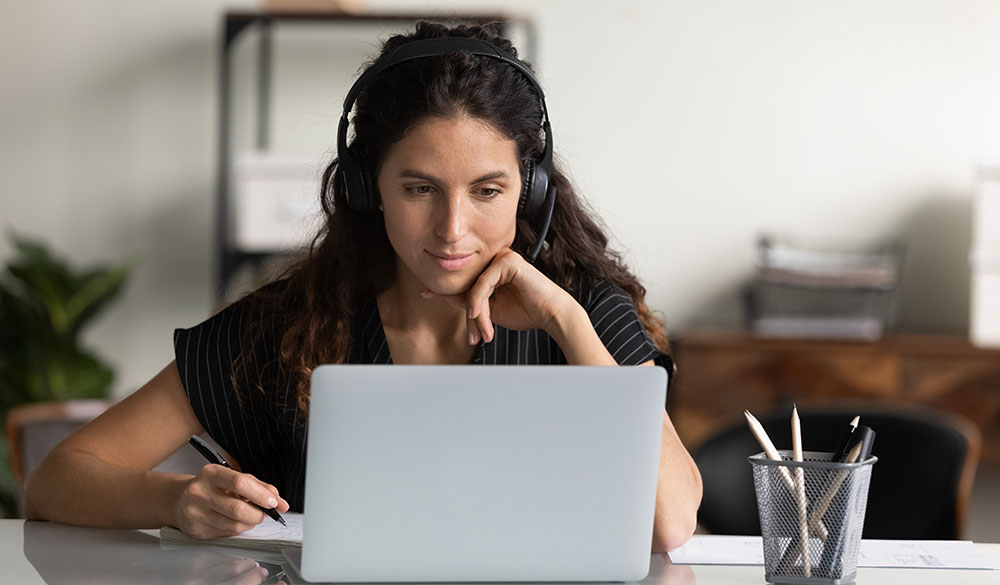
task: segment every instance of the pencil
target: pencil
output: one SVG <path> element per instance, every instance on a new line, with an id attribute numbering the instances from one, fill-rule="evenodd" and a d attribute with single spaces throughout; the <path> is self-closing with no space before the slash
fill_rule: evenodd
<path id="1" fill-rule="evenodd" d="M 800 539 L 803 573 L 805 577 L 811 577 L 811 566 L 809 552 L 808 513 L 804 479 L 804 469 L 796 466 L 795 471 L 796 497 L 798 508 Z M 796 462 L 802 462 L 803 458 L 800 420 L 797 412 L 797 408 L 794 404 L 791 422 L 793 449 L 793 457 Z"/>
<path id="2" fill-rule="evenodd" d="M 745 410 L 744 413 L 751 431 L 764 451 L 768 459 L 775 461 L 781 461 L 782 459 L 770 439 L 760 422 L 749 411 Z M 823 522 L 821 517 L 814 514 L 809 519 L 809 528 L 820 538 L 825 541 L 828 535 L 828 532 Z M 795 487 L 794 482 L 787 468 L 779 466 L 778 470 L 786 486 L 792 494 L 795 492 Z"/>
<path id="3" fill-rule="evenodd" d="M 782 461 L 781 457 L 760 422 L 746 409 L 744 413 L 751 431 L 769 459 L 775 461 Z M 786 467 L 779 467 L 778 469 L 785 483 L 789 490 L 795 490 L 794 483 Z"/>

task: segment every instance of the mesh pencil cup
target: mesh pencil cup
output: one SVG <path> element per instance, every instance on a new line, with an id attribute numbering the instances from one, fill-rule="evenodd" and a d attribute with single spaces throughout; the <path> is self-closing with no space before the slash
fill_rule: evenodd
<path id="1" fill-rule="evenodd" d="M 854 582 L 872 467 L 878 458 L 873 457 L 858 463 L 831 462 L 832 453 L 804 452 L 802 462 L 794 462 L 791 451 L 779 451 L 783 461 L 772 461 L 763 453 L 749 457 L 753 471 L 762 535 L 766 581 L 778 584 L 848 584 Z"/>

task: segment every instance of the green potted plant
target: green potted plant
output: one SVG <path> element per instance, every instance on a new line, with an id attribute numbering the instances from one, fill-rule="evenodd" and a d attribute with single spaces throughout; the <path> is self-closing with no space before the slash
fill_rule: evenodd
<path id="1" fill-rule="evenodd" d="M 119 294 L 132 267 L 124 263 L 78 270 L 52 255 L 44 244 L 12 234 L 14 253 L 0 277 L 0 421 L 5 425 L 7 410 L 22 403 L 89 398 L 107 398 L 113 378 L 113 369 L 81 344 L 80 335 L 83 328 Z M 7 459 L 6 428 L 0 436 L 0 513 L 6 518 L 16 513 L 16 490 Z"/>

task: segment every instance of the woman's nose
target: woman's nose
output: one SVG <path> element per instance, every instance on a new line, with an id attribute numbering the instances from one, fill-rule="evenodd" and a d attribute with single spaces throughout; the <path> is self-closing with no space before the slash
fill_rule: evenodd
<path id="1" fill-rule="evenodd" d="M 465 236 L 467 228 L 466 208 L 464 198 L 457 194 L 449 194 L 439 200 L 440 204 L 436 214 L 436 229 L 437 235 L 447 242 L 457 242 Z"/>

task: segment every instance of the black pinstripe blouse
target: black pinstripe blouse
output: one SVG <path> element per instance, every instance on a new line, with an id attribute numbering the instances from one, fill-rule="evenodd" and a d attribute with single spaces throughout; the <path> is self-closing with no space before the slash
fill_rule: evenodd
<path id="1" fill-rule="evenodd" d="M 267 392 L 244 391 L 238 404 L 231 376 L 232 365 L 240 352 L 249 311 L 246 301 L 238 301 L 195 327 L 174 330 L 175 355 L 181 379 L 195 414 L 210 436 L 238 461 L 243 471 L 277 487 L 293 511 L 301 511 L 303 506 L 306 448 L 306 427 L 297 422 L 298 408 L 293 389 L 277 367 L 280 332 L 274 330 L 255 346 L 253 363 L 261 365 L 258 372 Z M 631 299 L 625 291 L 609 283 L 601 283 L 576 297 L 587 311 L 598 335 L 616 361 L 622 365 L 638 365 L 651 359 L 668 366 L 667 371 L 672 373 L 669 357 L 658 350 L 641 324 Z M 546 365 L 567 363 L 565 356 L 555 342 L 542 330 L 515 331 L 496 326 L 493 342 L 479 344 L 473 363 L 487 364 Z M 359 309 L 354 344 L 347 363 L 391 365 L 392 361 L 375 299 L 371 297 Z"/>

